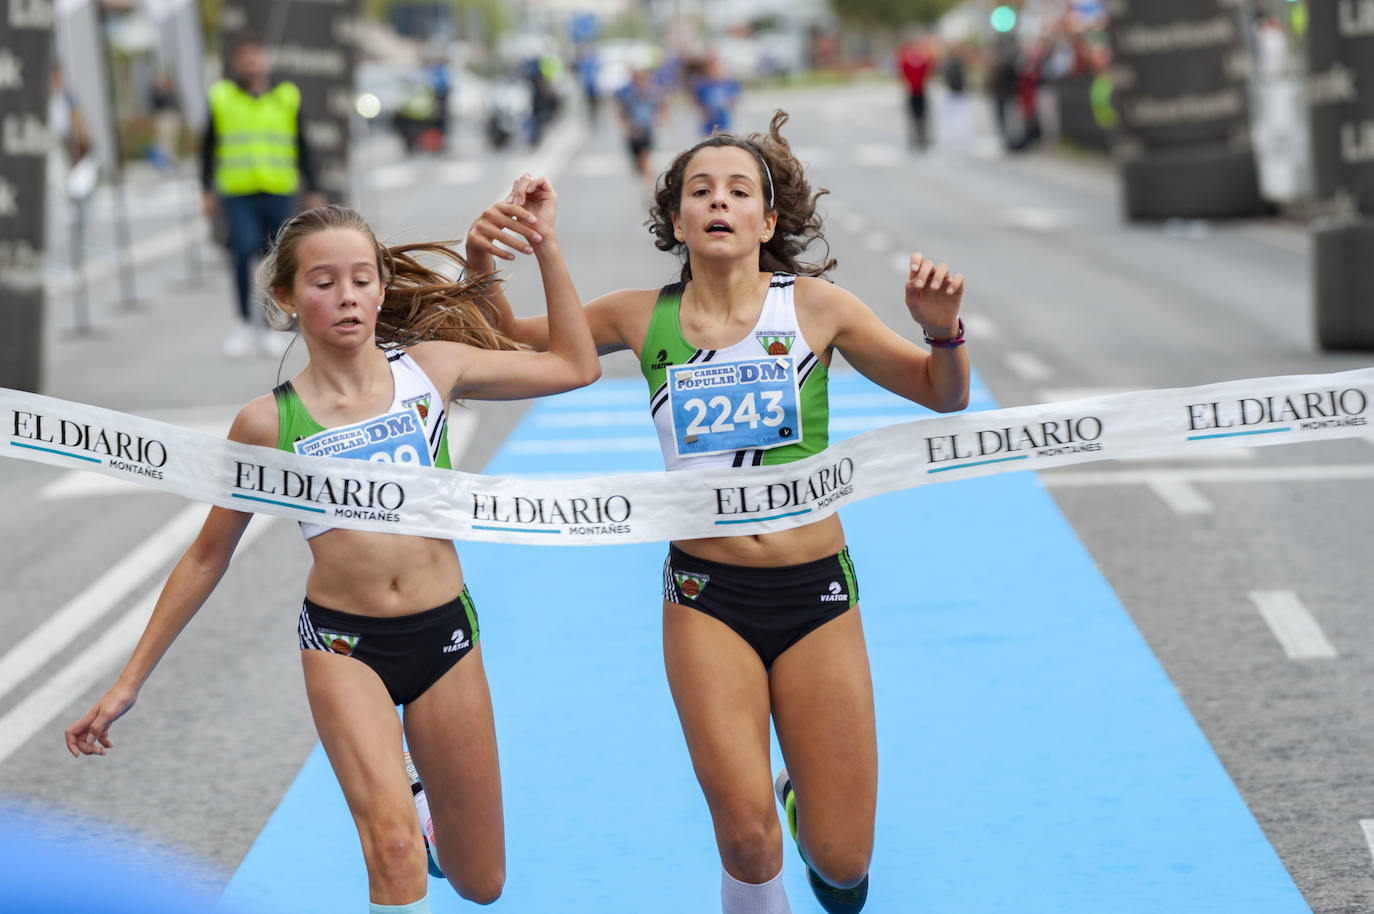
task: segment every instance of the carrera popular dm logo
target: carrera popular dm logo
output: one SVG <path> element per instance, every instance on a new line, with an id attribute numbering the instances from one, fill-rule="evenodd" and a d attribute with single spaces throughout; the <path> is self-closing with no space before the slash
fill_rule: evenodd
<path id="1" fill-rule="evenodd" d="M 1301 431 L 1316 431 L 1329 428 L 1357 427 L 1367 425 L 1368 398 L 1364 392 L 1356 387 L 1343 390 L 1328 390 L 1280 396 L 1245 397 L 1230 401 L 1215 401 L 1187 404 L 1189 441 L 1196 441 Z"/>
<path id="2" fill-rule="evenodd" d="M 155 479 L 163 479 L 162 469 L 168 461 L 167 446 L 159 440 L 51 415 L 13 410 L 11 414 L 11 446 L 66 457 L 74 460 L 106 465 L 113 469 Z"/>
<path id="3" fill-rule="evenodd" d="M 971 434 L 960 433 L 925 438 L 929 466 L 926 473 L 938 473 L 972 467 L 1006 462 L 1101 451 L 1103 447 L 1099 440 L 1105 428 L 1100 418 L 1087 415 L 998 428 L 981 429 Z"/>

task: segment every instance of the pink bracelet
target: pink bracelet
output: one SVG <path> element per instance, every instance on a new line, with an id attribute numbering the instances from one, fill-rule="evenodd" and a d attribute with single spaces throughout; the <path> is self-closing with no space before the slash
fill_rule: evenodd
<path id="1" fill-rule="evenodd" d="M 964 323 L 961 317 L 958 320 L 958 331 L 956 335 L 952 337 L 943 339 L 933 338 L 923 330 L 924 338 L 925 343 L 933 348 L 953 349 L 966 343 Z"/>

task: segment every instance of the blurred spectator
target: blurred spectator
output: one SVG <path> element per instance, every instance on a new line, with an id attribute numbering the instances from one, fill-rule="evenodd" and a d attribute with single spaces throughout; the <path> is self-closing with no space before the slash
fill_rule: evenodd
<path id="1" fill-rule="evenodd" d="M 92 151 L 91 137 L 81 108 L 73 92 L 66 85 L 61 66 L 54 62 L 50 71 L 49 102 L 49 129 L 53 137 L 58 141 L 57 148 L 65 160 L 62 164 L 64 170 L 72 168 Z"/>
<path id="2" fill-rule="evenodd" d="M 323 205 L 325 197 L 319 192 L 302 124 L 300 91 L 293 82 L 272 82 L 265 48 L 257 39 L 243 38 L 236 43 L 230 55 L 231 78 L 218 81 L 209 90 L 210 113 L 202 147 L 202 172 L 203 204 L 208 217 L 220 208 L 227 225 L 227 243 L 232 256 L 240 321 L 224 342 L 224 352 L 233 358 L 249 354 L 256 338 L 264 350 L 274 355 L 285 339 L 268 328 L 261 313 L 251 306 L 253 283 L 251 269 L 253 260 L 265 252 L 278 227 L 291 216 L 295 194 L 304 187 L 307 208 Z"/>
<path id="3" fill-rule="evenodd" d="M 631 81 L 616 93 L 617 110 L 625 133 L 629 150 L 637 172 L 647 194 L 652 193 L 653 179 L 650 162 L 654 129 L 661 116 L 663 106 L 662 97 L 648 71 L 638 68 L 633 71 Z"/>
<path id="4" fill-rule="evenodd" d="M 968 52 L 963 44 L 955 44 L 945 51 L 941 67 L 941 75 L 947 91 L 939 119 L 939 135 L 942 147 L 962 152 L 970 151 L 975 138 L 975 129 L 972 110 L 967 95 L 968 69 Z"/>
<path id="5" fill-rule="evenodd" d="M 149 105 L 153 119 L 153 141 L 148 156 L 159 169 L 171 169 L 179 155 L 180 115 L 173 81 L 169 72 L 161 71 L 149 88 Z"/>
<path id="6" fill-rule="evenodd" d="M 442 54 L 436 54 L 428 64 L 427 74 L 435 105 L 435 124 L 440 134 L 441 140 L 446 143 L 449 132 L 449 99 L 451 91 L 451 80 L 447 63 Z"/>
<path id="7" fill-rule="evenodd" d="M 600 92 L 598 81 L 600 74 L 600 62 L 598 52 L 594 46 L 588 45 L 581 49 L 576 60 L 576 69 L 583 92 L 589 121 L 594 125 L 599 116 Z"/>
<path id="8" fill-rule="evenodd" d="M 998 44 L 989 74 L 988 86 L 993 98 L 995 118 L 999 133 L 1005 147 L 1010 150 L 1018 144 L 1022 131 L 1018 106 L 1018 97 L 1020 82 L 1017 45 L 1014 39 L 1004 35 Z"/>
<path id="9" fill-rule="evenodd" d="M 727 132 L 731 129 L 733 114 L 741 93 L 741 86 L 737 80 L 724 75 L 719 59 L 712 56 L 690 68 L 688 74 L 690 92 L 698 110 L 703 134 L 709 135 L 716 131 Z"/>
<path id="10" fill-rule="evenodd" d="M 908 92 L 908 140 L 910 148 L 924 151 L 928 145 L 927 112 L 925 85 L 934 60 L 924 36 L 909 35 L 896 51 L 897 64 Z"/>
<path id="11" fill-rule="evenodd" d="M 545 129 L 558 113 L 559 101 L 554 85 L 561 70 L 561 64 L 556 57 L 546 56 L 542 58 L 532 58 L 526 62 L 525 77 L 529 87 L 530 99 L 530 113 L 527 125 L 528 139 L 531 145 L 538 145 Z"/>

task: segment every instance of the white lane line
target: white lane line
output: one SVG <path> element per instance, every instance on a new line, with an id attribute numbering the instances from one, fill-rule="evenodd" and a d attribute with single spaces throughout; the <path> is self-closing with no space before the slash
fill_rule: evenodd
<path id="1" fill-rule="evenodd" d="M 1214 510 L 1214 505 L 1188 481 L 1167 475 L 1158 475 L 1148 483 L 1149 488 L 1175 512 L 1180 515 L 1194 515 L 1210 513 Z"/>
<path id="2" fill-rule="evenodd" d="M 903 148 L 893 145 L 862 144 L 853 149 L 853 162 L 857 165 L 867 167 L 893 167 L 902 163 L 904 159 Z"/>
<path id="3" fill-rule="evenodd" d="M 967 336 L 979 340 L 991 340 L 997 338 L 999 332 L 995 323 L 985 316 L 977 314 L 962 314 L 961 316 L 964 321 Z"/>
<path id="4" fill-rule="evenodd" d="M 632 166 L 626 157 L 622 156 L 606 154 L 590 154 L 579 157 L 575 162 L 572 169 L 573 173 L 582 177 L 606 177 L 627 175 L 631 173 Z"/>
<path id="5" fill-rule="evenodd" d="M 1362 819 L 1358 822 L 1364 835 L 1367 847 L 1370 851 L 1372 857 L 1374 857 L 1374 819 Z"/>
<path id="6" fill-rule="evenodd" d="M 1040 232 L 1050 232 L 1063 227 L 1066 223 L 1063 214 L 1055 210 L 1028 207 L 1008 209 L 998 214 L 998 221 L 1002 226 Z"/>
<path id="7" fill-rule="evenodd" d="M 482 163 L 470 161 L 458 161 L 454 162 L 446 162 L 440 165 L 437 171 L 438 182 L 447 185 L 465 185 L 479 182 L 484 177 L 484 169 Z"/>
<path id="8" fill-rule="evenodd" d="M 0 719 L 0 764 L 4 763 L 11 755 L 93 685 L 107 678 L 114 667 L 130 655 L 150 617 L 161 589 L 160 585 L 148 592 L 118 620 L 104 629 L 100 637 L 50 679 L 31 692 Z M 238 545 L 239 551 L 249 545 L 276 521 L 275 517 L 260 514 L 248 527 Z"/>
<path id="9" fill-rule="evenodd" d="M 1073 401 L 1098 397 L 1138 391 L 1141 387 L 1109 386 L 1099 387 L 1060 387 L 1042 388 L 1039 393 L 1041 402 L 1047 403 Z"/>
<path id="10" fill-rule="evenodd" d="M 552 413 L 543 413 L 536 417 L 534 424 L 536 427 L 553 428 L 579 428 L 637 426 L 649 427 L 652 420 L 640 409 L 625 409 L 627 410 L 579 411 L 571 411 Z"/>
<path id="11" fill-rule="evenodd" d="M 868 222 L 866 218 L 861 214 L 856 212 L 845 213 L 840 219 L 841 225 L 843 230 L 852 234 L 860 234 L 867 228 Z"/>
<path id="12" fill-rule="evenodd" d="M 414 185 L 418 179 L 418 172 L 409 162 L 395 165 L 385 166 L 372 170 L 370 182 L 373 188 L 379 190 L 396 190 Z"/>
<path id="13" fill-rule="evenodd" d="M 876 231 L 869 234 L 865 237 L 865 245 L 870 251 L 881 254 L 889 249 L 890 245 L 890 237 L 885 233 Z"/>
<path id="14" fill-rule="evenodd" d="M 1044 362 L 1033 354 L 1024 352 L 1012 352 L 1003 357 L 1007 368 L 1024 381 L 1036 383 L 1046 380 L 1053 376 L 1053 370 Z"/>
<path id="15" fill-rule="evenodd" d="M 640 436 L 615 438 L 609 437 L 586 439 L 554 439 L 530 441 L 518 441 L 509 445 L 509 454 L 540 455 L 613 452 L 647 452 L 658 453 L 660 449 L 657 437 Z"/>
<path id="16" fill-rule="evenodd" d="M 647 405 L 649 398 L 647 389 L 641 384 L 620 388 L 610 386 L 599 389 L 594 386 L 559 395 L 552 403 L 558 408 L 592 406 L 631 405 L 642 408 Z"/>
<path id="17" fill-rule="evenodd" d="M 204 505 L 192 504 L 182 510 L 117 564 L 113 566 L 0 657 L 0 698 L 65 648 L 112 607 L 145 581 L 155 570 L 180 553 L 190 544 L 209 510 Z"/>
<path id="18" fill-rule="evenodd" d="M 479 423 L 479 416 L 474 410 L 453 405 L 448 410 L 448 419 L 447 442 L 451 466 L 456 468 L 468 450 Z"/>
<path id="19" fill-rule="evenodd" d="M 1290 659 L 1327 659 L 1336 657 L 1337 653 L 1314 618 L 1303 605 L 1295 593 L 1291 591 L 1252 591 L 1249 596 Z"/>

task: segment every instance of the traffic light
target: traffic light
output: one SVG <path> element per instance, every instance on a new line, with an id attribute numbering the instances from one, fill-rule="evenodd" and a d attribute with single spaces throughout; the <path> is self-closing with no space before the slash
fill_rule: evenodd
<path id="1" fill-rule="evenodd" d="M 999 33 L 1006 33 L 1012 31 L 1016 24 L 1017 14 L 1012 7 L 1005 5 L 1000 5 L 993 10 L 990 17 L 992 28 Z"/>

